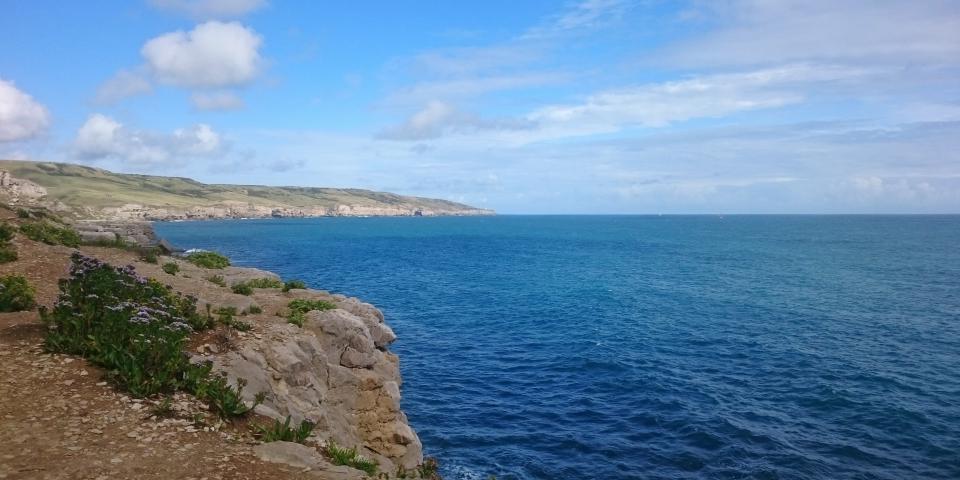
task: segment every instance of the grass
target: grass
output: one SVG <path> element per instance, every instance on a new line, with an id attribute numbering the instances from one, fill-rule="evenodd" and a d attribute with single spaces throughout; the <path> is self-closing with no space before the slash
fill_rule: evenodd
<path id="1" fill-rule="evenodd" d="M 47 189 L 49 199 L 61 201 L 68 205 L 81 205 L 93 208 L 118 207 L 132 202 L 149 207 L 178 208 L 219 205 L 225 202 L 239 202 L 258 206 L 304 208 L 334 208 L 341 204 L 377 207 L 394 206 L 413 209 L 417 208 L 428 210 L 469 208 L 464 205 L 448 201 L 404 196 L 358 189 L 313 188 L 299 187 L 276 187 L 204 184 L 186 178 L 120 174 L 80 165 L 57 163 L 42 163 L 23 161 L 0 161 L 0 169 L 9 170 L 14 177 L 32 180 Z"/>
<path id="2" fill-rule="evenodd" d="M 253 288 L 248 283 L 242 282 L 232 286 L 231 289 L 232 293 L 248 296 L 253 293 Z"/>
<path id="3" fill-rule="evenodd" d="M 295 279 L 287 281 L 283 284 L 282 291 L 287 292 L 294 289 L 306 289 L 307 287 L 306 283 L 300 280 Z"/>
<path id="4" fill-rule="evenodd" d="M 197 311 L 195 298 L 179 294 L 159 282 L 138 276 L 132 266 L 114 267 L 97 259 L 74 253 L 71 257 L 69 277 L 59 281 L 60 295 L 52 309 L 41 308 L 41 318 L 46 326 L 44 346 L 48 351 L 80 355 L 107 370 L 107 376 L 115 384 L 135 397 L 141 398 L 183 390 L 192 393 L 224 419 L 244 415 L 264 399 L 259 393 L 253 406 L 242 401 L 243 379 L 232 387 L 223 376 L 212 374 L 212 363 L 191 363 L 184 350 L 194 325 L 203 323 L 203 317 Z"/>
<path id="5" fill-rule="evenodd" d="M 254 436 L 264 443 L 279 441 L 293 442 L 303 444 L 310 435 L 316 425 L 308 420 L 302 420 L 299 425 L 295 427 L 291 427 L 291 417 L 287 416 L 285 421 L 274 420 L 273 424 L 267 427 L 257 424 L 252 425 Z"/>
<path id="6" fill-rule="evenodd" d="M 252 324 L 243 321 L 237 318 L 238 313 L 236 307 L 230 306 L 222 306 L 212 312 L 217 315 L 217 322 L 235 329 L 239 331 L 248 331 L 252 329 Z"/>
<path id="7" fill-rule="evenodd" d="M 253 304 L 249 306 L 246 310 L 247 313 L 252 314 L 259 314 L 263 313 L 263 308 L 258 305 Z"/>
<path id="8" fill-rule="evenodd" d="M 335 309 L 336 305 L 328 301 L 320 300 L 295 299 L 288 303 L 288 307 L 290 311 L 287 317 L 288 322 L 302 328 L 306 318 L 306 313 L 313 310 L 323 311 Z"/>
<path id="9" fill-rule="evenodd" d="M 14 261 L 18 259 L 18 254 L 15 246 L 9 242 L 14 238 L 16 231 L 15 227 L 5 222 L 0 222 L 0 264 Z"/>
<path id="10" fill-rule="evenodd" d="M 226 287 L 227 285 L 226 281 L 222 275 L 213 275 L 215 276 L 207 277 L 206 280 L 208 281 L 222 287 Z"/>
<path id="11" fill-rule="evenodd" d="M 358 469 L 372 476 L 376 475 L 379 465 L 374 461 L 366 458 L 359 454 L 356 447 L 350 448 L 338 447 L 331 439 L 326 448 L 326 453 L 330 458 L 333 464 L 346 466 Z"/>
<path id="12" fill-rule="evenodd" d="M 13 312 L 29 310 L 33 309 L 36 305 L 34 298 L 35 294 L 34 288 L 30 286 L 25 277 L 18 275 L 9 275 L 0 277 L 0 312 Z"/>
<path id="13" fill-rule="evenodd" d="M 230 262 L 227 257 L 215 252 L 203 251 L 189 254 L 186 258 L 186 260 L 202 268 L 215 269 L 222 269 L 230 266 Z"/>
<path id="14" fill-rule="evenodd" d="M 78 233 L 71 228 L 65 226 L 61 226 L 45 221 L 37 221 L 33 222 L 27 222 L 20 225 L 20 232 L 32 240 L 37 241 L 51 245 L 62 245 L 70 247 L 77 247 L 81 244 L 81 239 Z"/>
<path id="15" fill-rule="evenodd" d="M 147 263 L 154 264 L 158 264 L 159 260 L 158 250 L 155 248 L 148 248 L 141 251 L 139 258 L 143 261 Z"/>
<path id="16" fill-rule="evenodd" d="M 281 281 L 273 278 L 267 277 L 263 277 L 265 278 L 260 278 L 248 280 L 243 283 L 246 283 L 253 288 L 283 288 L 285 284 Z"/>
<path id="17" fill-rule="evenodd" d="M 169 262 L 163 264 L 161 268 L 166 273 L 172 275 L 176 275 L 180 270 L 179 265 L 173 262 Z"/>

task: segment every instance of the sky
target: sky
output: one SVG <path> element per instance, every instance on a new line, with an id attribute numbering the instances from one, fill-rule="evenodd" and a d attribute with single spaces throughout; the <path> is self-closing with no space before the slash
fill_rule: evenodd
<path id="1" fill-rule="evenodd" d="M 77 2 L 0 0 L 0 158 L 79 163 L 121 172 L 184 176 L 210 183 L 353 187 L 453 200 L 506 213 L 960 213 L 960 1 L 800 0 L 630 1 L 626 0 L 441 2 L 437 1 L 145 0 Z"/>

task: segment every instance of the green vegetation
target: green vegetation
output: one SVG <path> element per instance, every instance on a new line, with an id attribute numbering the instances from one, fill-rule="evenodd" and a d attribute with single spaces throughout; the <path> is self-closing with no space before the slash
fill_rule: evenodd
<path id="1" fill-rule="evenodd" d="M 248 296 L 253 293 L 253 288 L 248 284 L 244 282 L 235 284 L 231 288 L 232 292 L 236 294 L 244 295 Z"/>
<path id="2" fill-rule="evenodd" d="M 291 417 L 288 415 L 283 423 L 278 420 L 274 420 L 273 424 L 268 427 L 256 424 L 252 425 L 254 436 L 266 443 L 278 441 L 283 441 L 299 443 L 303 444 L 310 435 L 316 425 L 307 420 L 302 420 L 296 428 L 291 428 Z"/>
<path id="3" fill-rule="evenodd" d="M 172 275 L 176 275 L 180 270 L 179 265 L 173 262 L 169 262 L 163 264 L 161 268 L 166 273 Z"/>
<path id="4" fill-rule="evenodd" d="M 215 252 L 204 251 L 202 252 L 195 252 L 188 255 L 186 259 L 193 264 L 203 268 L 216 269 L 222 269 L 231 265 L 227 257 Z"/>
<path id="5" fill-rule="evenodd" d="M 263 309 L 258 305 L 253 304 L 255 305 L 250 305 L 246 311 L 244 312 L 251 314 L 259 314 L 263 313 Z"/>
<path id="6" fill-rule="evenodd" d="M 356 447 L 352 448 L 345 448 L 337 446 L 331 439 L 326 448 L 326 453 L 330 458 L 333 464 L 346 466 L 358 469 L 366 473 L 371 476 L 375 475 L 378 469 L 378 464 L 374 461 L 366 458 L 359 454 Z"/>
<path id="7" fill-rule="evenodd" d="M 282 291 L 287 292 L 293 289 L 306 289 L 307 287 L 306 283 L 300 280 L 295 279 L 287 281 L 283 284 Z"/>
<path id="8" fill-rule="evenodd" d="M 114 239 L 110 240 L 96 240 L 83 242 L 84 245 L 114 248 L 129 250 L 135 250 L 139 248 L 136 244 L 133 244 L 126 241 L 118 234 L 114 232 Z"/>
<path id="9" fill-rule="evenodd" d="M 0 264 L 14 261 L 18 259 L 18 255 L 15 246 L 10 243 L 14 237 L 16 232 L 15 227 L 5 222 L 0 222 Z"/>
<path id="10" fill-rule="evenodd" d="M 212 363 L 192 364 L 183 351 L 194 324 L 203 323 L 196 309 L 196 298 L 183 296 L 158 282 L 137 276 L 132 266 L 117 268 L 93 258 L 74 253 L 71 259 L 70 277 L 60 280 L 60 297 L 51 311 L 41 308 L 41 318 L 48 327 L 44 345 L 48 351 L 80 355 L 106 369 L 108 378 L 134 396 L 140 398 L 181 390 L 190 391 L 223 418 L 244 415 L 264 399 L 259 393 L 252 407 L 242 401 L 243 381 L 232 387 L 223 376 L 212 375 Z"/>
<path id="11" fill-rule="evenodd" d="M 248 331 L 252 329 L 252 325 L 235 317 L 238 315 L 236 307 L 230 306 L 222 306 L 212 312 L 217 315 L 217 322 L 235 329 L 239 331 Z"/>
<path id="12" fill-rule="evenodd" d="M 37 221 L 35 222 L 28 222 L 21 224 L 20 231 L 26 236 L 32 240 L 42 242 L 51 245 L 64 245 L 70 247 L 79 247 L 81 240 L 79 234 L 71 228 L 66 226 L 59 226 L 47 221 Z"/>
<path id="13" fill-rule="evenodd" d="M 222 275 L 215 275 L 213 276 L 205 278 L 210 282 L 222 287 L 226 287 L 227 285 L 226 281 Z"/>
<path id="14" fill-rule="evenodd" d="M 253 279 L 244 282 L 253 288 L 282 288 L 285 284 L 279 280 L 268 277 L 263 278 Z"/>
<path id="15" fill-rule="evenodd" d="M 31 217 L 31 214 L 29 210 L 22 208 L 18 208 L 16 211 L 17 216 L 22 219 L 27 219 Z"/>
<path id="16" fill-rule="evenodd" d="M 171 397 L 166 396 L 158 403 L 151 409 L 151 414 L 158 419 L 163 418 L 170 418 L 174 416 L 174 411 Z"/>
<path id="17" fill-rule="evenodd" d="M 335 309 L 336 305 L 329 301 L 321 300 L 295 299 L 288 303 L 288 307 L 290 311 L 287 317 L 288 322 L 302 328 L 306 318 L 306 313 L 313 310 L 323 311 Z"/>
<path id="18" fill-rule="evenodd" d="M 139 204 L 148 207 L 181 208 L 221 205 L 227 202 L 240 202 L 246 204 L 276 208 L 334 208 L 338 205 L 352 205 L 372 207 L 394 207 L 429 210 L 463 210 L 471 207 L 453 202 L 356 189 L 222 185 L 205 184 L 186 178 L 120 174 L 80 165 L 57 163 L 41 163 L 25 161 L 0 161 L 0 169 L 9 170 L 14 177 L 28 179 L 46 188 L 49 201 L 60 201 L 67 205 L 93 208 L 118 207 L 128 204 Z"/>
<path id="19" fill-rule="evenodd" d="M 154 248 L 146 248 L 141 251 L 140 255 L 140 259 L 146 263 L 157 264 L 159 261 L 159 256 L 158 249 Z"/>
<path id="20" fill-rule="evenodd" d="M 18 275 L 9 275 L 0 277 L 0 312 L 13 312 L 29 310 L 33 309 L 36 305 L 34 299 L 35 291 L 28 283 L 25 277 Z"/>

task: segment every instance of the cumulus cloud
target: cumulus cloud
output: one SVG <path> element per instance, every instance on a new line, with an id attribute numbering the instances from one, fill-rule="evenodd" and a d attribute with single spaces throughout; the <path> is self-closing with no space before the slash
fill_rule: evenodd
<path id="1" fill-rule="evenodd" d="M 219 91 L 213 92 L 202 92 L 194 93 L 191 97 L 191 102 L 194 108 L 198 110 L 211 111 L 224 111 L 240 109 L 244 107 L 244 103 L 242 99 L 232 92 Z"/>
<path id="2" fill-rule="evenodd" d="M 200 19 L 219 18 L 233 18 L 242 16 L 264 7 L 268 3 L 264 0 L 150 0 L 151 4 L 157 8 L 184 14 L 192 18 Z"/>
<path id="3" fill-rule="evenodd" d="M 99 103 L 112 103 L 128 97 L 151 92 L 153 87 L 150 82 L 142 72 L 126 70 L 121 70 L 99 87 L 96 98 Z"/>
<path id="4" fill-rule="evenodd" d="M 262 62 L 259 50 L 263 40 L 256 32 L 236 22 L 211 21 L 199 25 L 189 32 L 181 31 L 168 33 L 149 40 L 140 50 L 150 70 L 160 82 L 185 87 L 222 87 L 242 85 L 251 81 L 259 72 Z"/>
<path id="5" fill-rule="evenodd" d="M 491 120 L 482 118 L 473 114 L 459 110 L 452 105 L 438 101 L 431 101 L 401 124 L 386 129 L 379 134 L 379 138 L 394 140 L 423 140 L 441 137 L 446 134 L 470 132 L 484 130 L 505 130 L 529 128 L 528 124 L 522 120 L 508 119 Z"/>
<path id="6" fill-rule="evenodd" d="M 170 162 L 181 162 L 187 158 L 215 156 L 223 152 L 224 146 L 220 135 L 208 125 L 202 124 L 176 130 L 170 134 L 166 134 L 130 129 L 114 119 L 102 114 L 92 114 L 78 131 L 74 144 L 74 149 L 77 155 L 84 159 L 97 160 L 110 158 L 147 166 Z"/>
<path id="7" fill-rule="evenodd" d="M 50 116 L 46 107 L 34 100 L 32 96 L 18 89 L 14 83 L 0 78 L 0 142 L 7 142 L 27 139 L 35 136 L 47 128 L 50 122 Z"/>

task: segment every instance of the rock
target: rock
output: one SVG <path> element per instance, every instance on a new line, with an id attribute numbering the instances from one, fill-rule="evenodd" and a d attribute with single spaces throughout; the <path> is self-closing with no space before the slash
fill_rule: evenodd
<path id="1" fill-rule="evenodd" d="M 363 471 L 344 466 L 335 466 L 331 464 L 315 449 L 297 443 L 277 441 L 258 445 L 253 450 L 255 455 L 262 460 L 270 462 L 283 464 L 298 468 L 308 469 L 310 473 L 324 479 L 333 480 L 359 480 L 368 478 Z"/>

